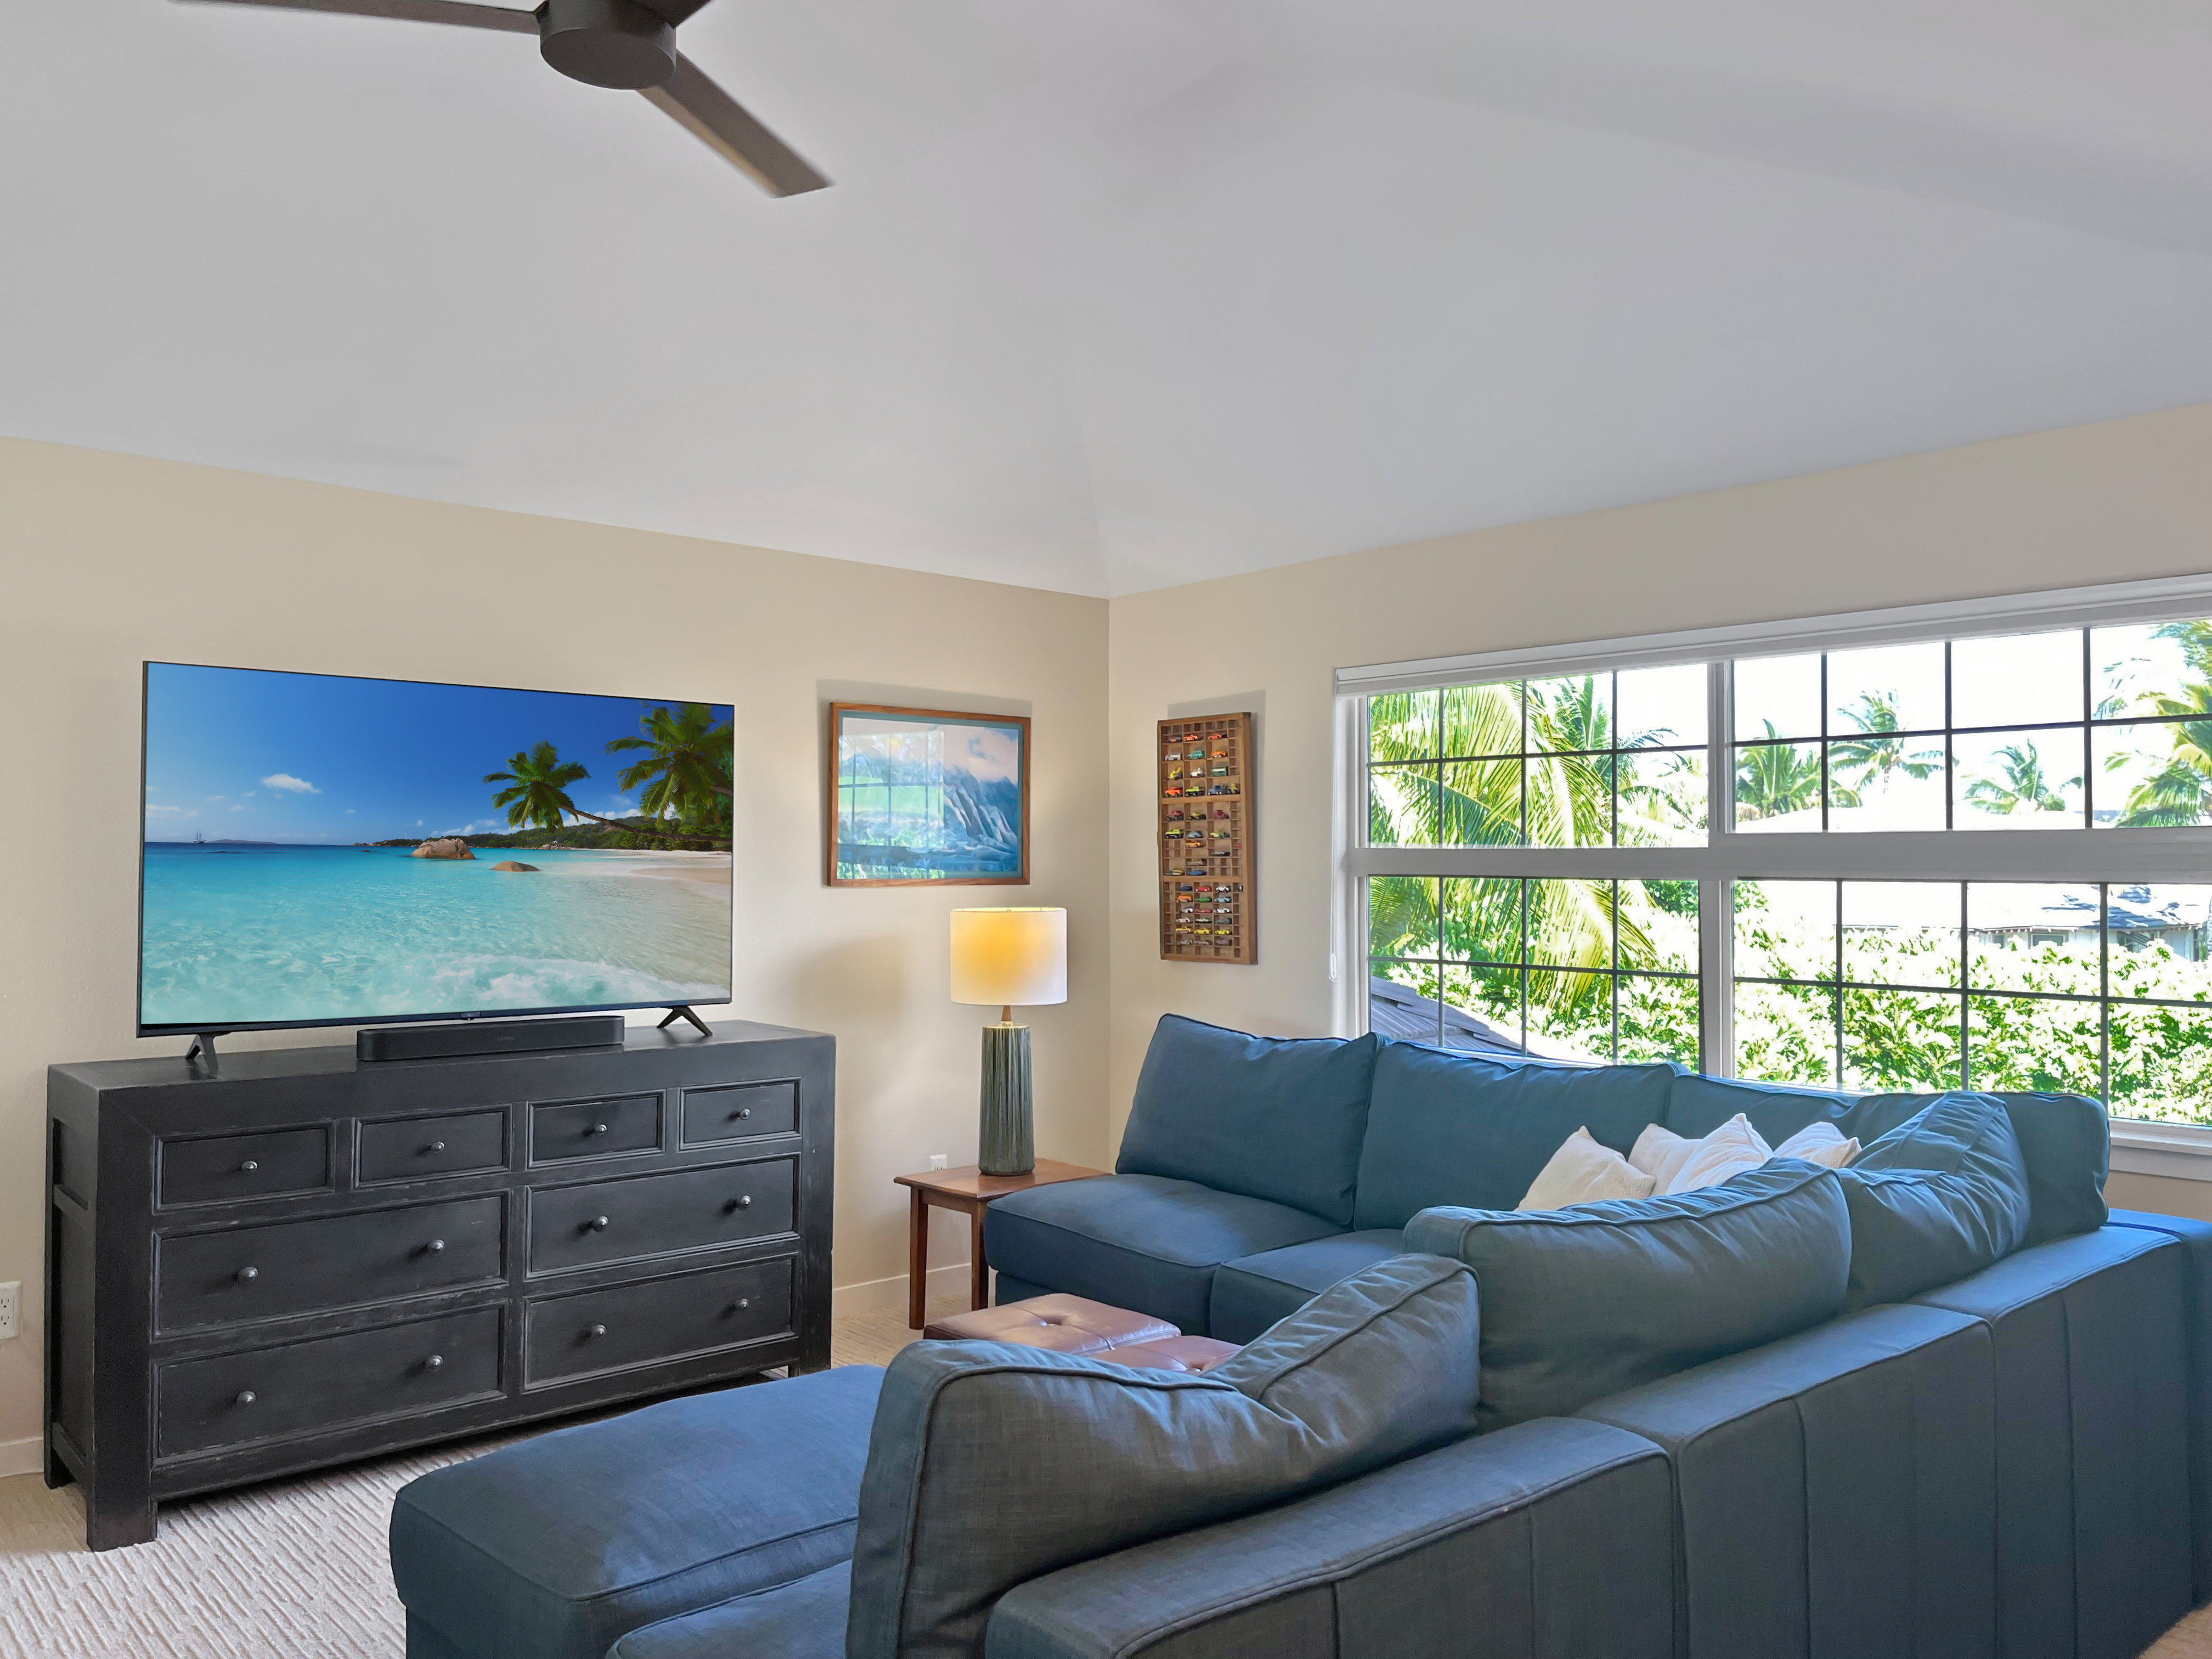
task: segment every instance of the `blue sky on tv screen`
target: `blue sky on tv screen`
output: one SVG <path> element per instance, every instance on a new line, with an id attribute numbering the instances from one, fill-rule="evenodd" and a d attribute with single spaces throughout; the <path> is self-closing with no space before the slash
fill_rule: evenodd
<path id="1" fill-rule="evenodd" d="M 346 843 L 508 830 L 490 800 L 501 786 L 483 783 L 484 774 L 506 769 L 508 757 L 543 739 L 591 772 L 568 792 L 579 807 L 613 818 L 636 811 L 635 795 L 617 790 L 617 775 L 637 754 L 608 755 L 609 739 L 638 733 L 642 714 L 672 702 L 164 664 L 148 668 L 144 834 L 149 842 L 242 841 Z M 715 706 L 717 719 L 730 718 L 729 706 Z"/>

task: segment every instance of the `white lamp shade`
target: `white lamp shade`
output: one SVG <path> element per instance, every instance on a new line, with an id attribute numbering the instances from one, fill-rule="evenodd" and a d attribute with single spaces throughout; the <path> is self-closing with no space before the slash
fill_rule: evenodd
<path id="1" fill-rule="evenodd" d="M 957 1003 L 1007 1006 L 1056 1004 L 1066 1001 L 1066 912 L 1060 908 L 958 908 L 951 912 L 951 999 Z"/>

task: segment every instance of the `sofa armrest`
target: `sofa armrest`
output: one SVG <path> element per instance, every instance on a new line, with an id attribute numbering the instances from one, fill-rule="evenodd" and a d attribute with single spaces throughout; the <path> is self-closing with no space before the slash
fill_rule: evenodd
<path id="1" fill-rule="evenodd" d="M 1458 1443 L 1280 1507 L 1099 1558 L 1028 1582 L 1003 1597 L 988 1625 L 988 1659 L 1187 1659 L 1266 1654 L 1288 1659 L 1418 1659 L 1445 1651 L 1473 1659 L 1521 1659 L 1530 1651 L 1607 1656 L 1607 1659 L 1667 1659 L 1672 1651 L 1672 1505 L 1667 1463 L 1657 1448 L 1636 1436 L 1595 1423 L 1547 1419 Z"/>
<path id="2" fill-rule="evenodd" d="M 2110 1225 L 2165 1234 L 2182 1245 L 2187 1267 L 2188 1327 L 2185 1336 L 2188 1367 L 2191 1506 L 2192 1521 L 2193 1599 L 2199 1607 L 2212 1600 L 2212 1223 L 2154 1212 L 2115 1210 L 2110 1212 Z"/>

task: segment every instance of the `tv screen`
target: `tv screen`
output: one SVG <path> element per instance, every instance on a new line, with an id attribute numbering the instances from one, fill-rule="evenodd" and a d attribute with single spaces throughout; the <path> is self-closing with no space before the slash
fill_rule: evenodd
<path id="1" fill-rule="evenodd" d="M 153 662 L 145 665 L 139 1032 L 148 1034 L 725 1003 L 731 998 L 732 709 L 731 706 Z"/>

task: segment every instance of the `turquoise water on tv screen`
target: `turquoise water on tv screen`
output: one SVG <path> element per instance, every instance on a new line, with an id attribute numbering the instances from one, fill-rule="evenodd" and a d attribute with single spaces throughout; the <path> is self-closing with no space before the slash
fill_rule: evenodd
<path id="1" fill-rule="evenodd" d="M 142 1024 L 219 1028 L 234 1024 L 334 1021 L 465 1012 L 722 1000 L 729 996 L 730 896 L 727 857 L 482 848 L 471 861 L 416 859 L 405 848 L 288 845 L 225 847 L 151 842 L 145 847 Z M 491 865 L 510 858 L 538 866 L 537 873 L 495 872 Z"/>

